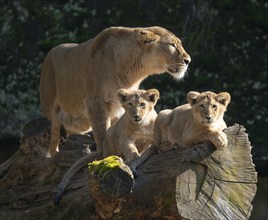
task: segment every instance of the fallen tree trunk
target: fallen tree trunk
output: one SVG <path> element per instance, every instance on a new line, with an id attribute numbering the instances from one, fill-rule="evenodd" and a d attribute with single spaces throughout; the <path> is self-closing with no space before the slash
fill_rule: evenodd
<path id="1" fill-rule="evenodd" d="M 60 151 L 55 157 L 48 159 L 44 157 L 48 144 L 49 137 L 48 132 L 50 124 L 43 119 L 33 121 L 26 125 L 22 131 L 20 150 L 12 160 L 0 167 L 0 219 L 35 219 L 39 218 L 50 219 L 140 219 L 148 218 L 163 219 L 178 219 L 182 218 L 197 219 L 248 219 L 252 209 L 251 203 L 255 195 L 257 178 L 251 154 L 251 147 L 245 130 L 242 126 L 236 125 L 229 127 L 226 131 L 228 138 L 228 147 L 222 150 L 216 150 L 210 143 L 205 143 L 186 149 L 180 149 L 154 155 L 138 168 L 135 178 L 124 180 L 124 176 L 132 174 L 127 171 L 117 172 L 105 171 L 105 178 L 101 178 L 97 175 L 88 175 L 87 168 L 79 172 L 73 177 L 59 206 L 54 206 L 52 202 L 53 193 L 67 169 L 78 159 L 85 154 L 92 143 L 89 137 L 83 136 L 76 136 L 64 142 L 61 146 Z M 125 193 L 127 187 L 131 189 L 129 193 Z M 116 192 L 122 192 L 121 187 L 125 190 L 122 194 Z M 105 191 L 105 185 L 109 188 Z"/>
<path id="2" fill-rule="evenodd" d="M 130 184 L 129 188 L 134 184 L 133 192 L 122 200 L 122 198 L 116 199 L 111 194 L 107 197 L 107 193 L 99 193 L 106 190 L 106 186 L 97 188 L 98 193 L 94 193 L 95 188 L 88 187 L 98 202 L 98 207 L 96 210 L 102 218 L 107 218 L 138 219 L 142 217 L 178 219 L 179 215 L 189 219 L 248 219 L 252 209 L 251 203 L 256 192 L 256 173 L 251 158 L 249 143 L 243 127 L 238 125 L 227 128 L 228 139 L 229 143 L 227 148 L 215 151 L 214 145 L 206 144 L 202 144 L 186 149 L 173 150 L 168 152 L 154 155 L 145 163 L 138 170 L 137 178 Z M 104 185 L 95 180 L 93 185 Z M 120 182 L 122 178 L 122 174 L 116 179 Z M 114 209 L 115 213 L 111 214 L 111 205 Z M 116 202 L 119 207 L 113 207 Z M 113 189 L 119 191 L 118 186 Z M 96 179 L 94 175 L 90 177 Z M 100 199 L 103 195 L 103 201 Z M 132 210 L 131 214 L 128 210 Z M 109 203 L 107 198 L 110 198 Z"/>

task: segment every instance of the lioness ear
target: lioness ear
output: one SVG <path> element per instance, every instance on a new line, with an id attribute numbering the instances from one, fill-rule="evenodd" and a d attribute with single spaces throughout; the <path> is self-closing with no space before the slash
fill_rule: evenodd
<path id="1" fill-rule="evenodd" d="M 153 42 L 160 38 L 159 36 L 152 32 L 148 30 L 139 30 L 138 32 L 138 36 L 137 38 L 141 43 L 148 44 Z"/>
<path id="2" fill-rule="evenodd" d="M 160 94 L 158 90 L 156 89 L 149 89 L 151 90 L 147 90 L 145 94 L 146 94 L 146 99 L 151 102 L 156 103 L 159 98 Z"/>
<path id="3" fill-rule="evenodd" d="M 187 94 L 187 99 L 188 103 L 192 106 L 193 105 L 197 102 L 197 99 L 201 94 L 197 92 L 192 91 Z"/>
<path id="4" fill-rule="evenodd" d="M 120 102 L 121 103 L 123 103 L 127 101 L 127 97 L 129 94 L 128 90 L 124 89 L 120 89 L 119 91 L 118 89 L 117 95 Z"/>
<path id="5" fill-rule="evenodd" d="M 227 106 L 229 103 L 231 99 L 231 98 L 230 94 L 226 92 L 222 92 L 222 93 L 217 94 L 216 99 L 217 101 L 225 106 Z"/>

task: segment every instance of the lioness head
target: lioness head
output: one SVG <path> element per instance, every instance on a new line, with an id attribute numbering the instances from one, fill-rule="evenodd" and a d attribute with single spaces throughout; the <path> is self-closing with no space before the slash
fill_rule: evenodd
<path id="1" fill-rule="evenodd" d="M 177 79 L 180 79 L 184 77 L 186 71 L 191 60 L 190 56 L 186 52 L 183 47 L 180 39 L 176 37 L 173 33 L 161 27 L 150 27 L 146 28 L 137 28 L 136 31 L 138 36 L 137 37 L 140 42 L 144 47 L 143 49 L 148 52 L 148 56 L 145 59 L 146 64 L 150 63 L 157 73 L 167 72 Z"/>
<path id="2" fill-rule="evenodd" d="M 101 57 L 106 53 L 111 55 L 113 49 L 115 49 L 113 56 L 113 62 L 126 64 L 128 69 L 135 68 L 141 68 L 147 75 L 156 74 L 167 72 L 177 79 L 183 78 L 191 60 L 190 56 L 186 52 L 183 47 L 180 39 L 171 32 L 164 28 L 156 26 L 152 27 L 140 28 L 114 27 L 110 28 L 102 32 L 94 42 L 92 53 L 94 55 L 99 52 Z M 109 47 L 109 45 L 113 45 L 113 47 Z M 106 49 L 106 52 L 102 51 Z"/>
<path id="3" fill-rule="evenodd" d="M 154 106 L 159 98 L 159 94 L 158 90 L 154 89 L 146 90 L 148 91 L 142 90 L 136 90 L 132 91 L 124 89 L 120 89 L 117 94 L 121 104 L 125 110 L 126 113 L 131 121 L 138 124 L 141 123 L 148 113 L 152 110 L 153 110 Z"/>
<path id="4" fill-rule="evenodd" d="M 192 112 L 195 119 L 199 122 L 205 125 L 209 126 L 212 124 L 217 122 L 218 120 L 223 118 L 224 113 L 226 110 L 227 106 L 229 103 L 231 98 L 229 93 L 225 92 L 220 93 L 216 94 L 212 92 L 205 92 L 201 93 L 190 91 L 187 95 L 187 100 L 191 106 L 192 108 Z"/>

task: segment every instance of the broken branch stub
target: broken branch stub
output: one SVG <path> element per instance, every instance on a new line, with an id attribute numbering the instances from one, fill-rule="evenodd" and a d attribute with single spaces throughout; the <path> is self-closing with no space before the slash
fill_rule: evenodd
<path id="1" fill-rule="evenodd" d="M 95 178 L 98 180 L 101 190 L 105 193 L 110 196 L 114 199 L 120 198 L 127 194 L 131 192 L 134 184 L 134 178 L 132 172 L 129 167 L 125 164 L 121 158 L 117 156 L 110 156 L 102 160 L 96 161 L 89 163 L 89 168 L 90 178 Z"/>

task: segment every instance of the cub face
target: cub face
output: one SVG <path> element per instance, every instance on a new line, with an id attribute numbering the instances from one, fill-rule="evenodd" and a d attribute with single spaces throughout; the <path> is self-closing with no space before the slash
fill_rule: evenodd
<path id="1" fill-rule="evenodd" d="M 186 52 L 183 47 L 180 39 L 166 29 L 159 27 L 151 27 L 149 28 L 145 28 L 139 32 L 139 36 L 137 37 L 142 44 L 143 42 L 143 48 L 148 54 L 144 53 L 144 61 L 146 64 L 150 63 L 152 67 L 154 67 L 156 73 L 169 72 L 167 73 L 171 74 L 174 78 L 179 79 L 183 78 L 187 70 L 189 64 L 191 60 L 190 56 Z"/>
<path id="2" fill-rule="evenodd" d="M 231 98 L 229 93 L 225 92 L 220 93 L 216 94 L 212 92 L 205 92 L 201 93 L 195 92 L 192 91 L 187 94 L 187 100 L 191 106 L 194 119 L 200 123 L 206 126 L 210 126 L 213 124 L 217 123 L 217 121 L 223 118 L 224 113 L 226 110 Z"/>
<path id="3" fill-rule="evenodd" d="M 138 124 L 142 123 L 144 119 L 149 112 L 154 109 L 154 106 L 159 98 L 159 94 L 158 90 L 154 89 L 146 90 L 148 91 L 142 90 L 131 91 L 123 89 L 121 89 L 117 92 L 118 98 L 126 113 L 130 121 L 136 124 Z"/>

